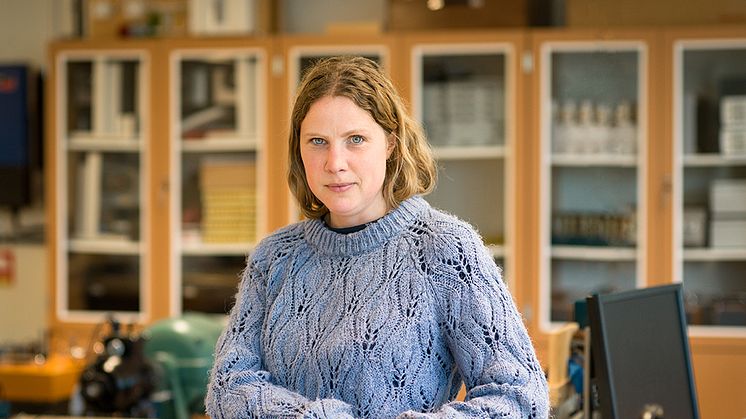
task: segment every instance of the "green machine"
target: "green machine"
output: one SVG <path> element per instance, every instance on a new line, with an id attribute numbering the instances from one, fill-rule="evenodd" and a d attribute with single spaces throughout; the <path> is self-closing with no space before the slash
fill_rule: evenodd
<path id="1" fill-rule="evenodd" d="M 160 407 L 159 418 L 189 419 L 192 413 L 204 413 L 204 401 L 211 367 L 213 363 L 213 354 L 216 343 L 224 327 L 222 317 L 193 313 L 188 313 L 179 317 L 162 320 L 148 327 L 144 332 L 145 341 L 144 350 L 146 356 L 156 367 L 161 378 L 156 398 Z"/>

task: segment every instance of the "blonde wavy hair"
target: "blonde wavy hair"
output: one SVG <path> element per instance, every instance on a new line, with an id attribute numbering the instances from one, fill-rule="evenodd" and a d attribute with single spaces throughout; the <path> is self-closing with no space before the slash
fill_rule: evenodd
<path id="1" fill-rule="evenodd" d="M 288 183 L 305 216 L 311 218 L 321 218 L 328 212 L 327 208 L 312 192 L 308 185 L 300 150 L 300 128 L 311 106 L 320 99 L 328 96 L 348 98 L 372 116 L 393 141 L 394 147 L 387 161 L 382 193 L 389 208 L 395 208 L 403 201 L 415 195 L 422 195 L 432 192 L 437 180 L 437 171 L 431 149 L 420 124 L 408 114 L 403 102 L 391 81 L 374 61 L 366 58 L 353 56 L 339 56 L 319 60 L 304 75 L 298 90 L 292 111 L 289 138 L 289 164 Z"/>

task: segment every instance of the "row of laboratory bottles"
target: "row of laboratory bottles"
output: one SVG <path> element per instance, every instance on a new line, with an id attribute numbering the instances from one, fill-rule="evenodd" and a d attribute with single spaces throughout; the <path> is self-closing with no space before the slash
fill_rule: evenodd
<path id="1" fill-rule="evenodd" d="M 637 153 L 637 125 L 632 104 L 627 101 L 621 101 L 612 105 L 605 103 L 595 103 L 590 100 L 583 100 L 579 102 L 572 100 L 567 100 L 559 104 L 553 101 L 552 108 L 553 115 L 552 126 L 552 150 L 553 154 L 586 155 L 633 155 Z"/>

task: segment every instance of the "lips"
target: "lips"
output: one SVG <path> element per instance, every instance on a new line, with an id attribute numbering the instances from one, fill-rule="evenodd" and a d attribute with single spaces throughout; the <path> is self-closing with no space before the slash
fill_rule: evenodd
<path id="1" fill-rule="evenodd" d="M 327 184 L 326 187 L 333 192 L 342 192 L 346 191 L 351 188 L 354 184 L 355 183 L 330 183 L 332 184 Z"/>

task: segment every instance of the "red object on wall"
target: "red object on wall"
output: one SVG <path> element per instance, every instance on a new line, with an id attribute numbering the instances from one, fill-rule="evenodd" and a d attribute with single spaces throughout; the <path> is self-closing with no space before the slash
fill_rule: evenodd
<path id="1" fill-rule="evenodd" d="M 13 250 L 9 249 L 2 249 L 0 252 L 0 285 L 5 285 L 7 286 L 12 285 L 15 279 L 15 255 Z"/>

